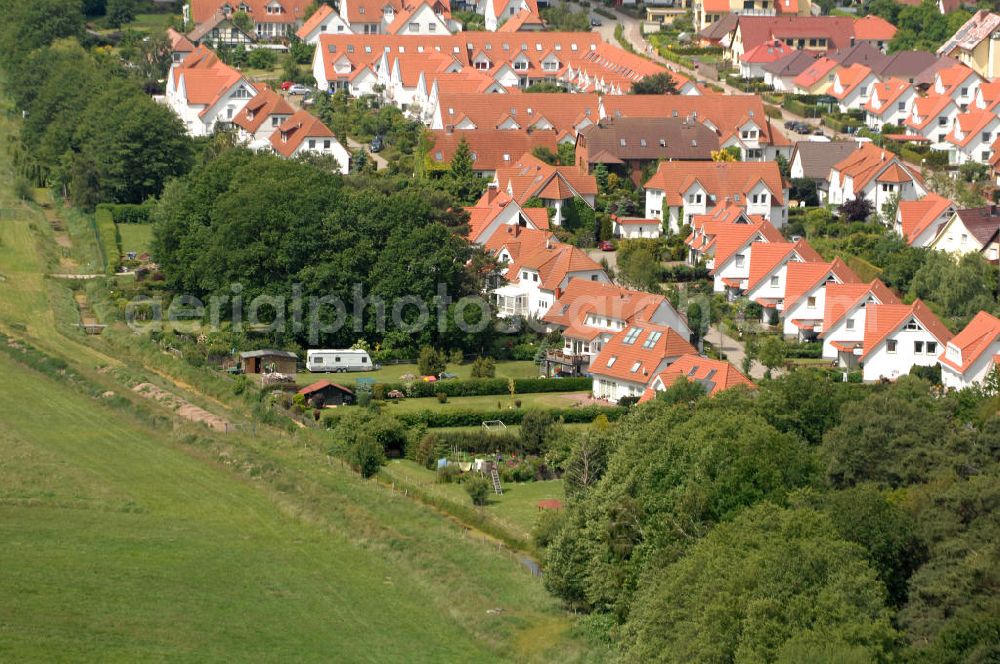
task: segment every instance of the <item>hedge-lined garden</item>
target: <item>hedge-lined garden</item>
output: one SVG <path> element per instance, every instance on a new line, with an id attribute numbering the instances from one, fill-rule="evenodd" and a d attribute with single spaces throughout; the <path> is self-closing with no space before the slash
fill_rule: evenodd
<path id="1" fill-rule="evenodd" d="M 500 378 L 486 379 L 450 380 L 436 382 L 378 383 L 374 384 L 372 394 L 376 400 L 385 399 L 390 392 L 397 391 L 411 398 L 431 397 L 441 394 L 451 397 L 504 395 L 510 394 L 510 379 Z M 592 379 L 587 377 L 575 378 L 531 378 L 513 379 L 514 393 L 519 394 L 589 391 L 592 386 Z"/>
<path id="2" fill-rule="evenodd" d="M 512 408 L 510 409 L 486 409 L 482 410 L 462 409 L 436 411 L 426 410 L 404 413 L 395 413 L 394 417 L 408 427 L 414 428 L 421 426 L 431 428 L 479 426 L 486 421 L 500 421 L 509 426 L 521 424 L 527 412 L 536 412 L 532 409 Z M 602 414 L 610 421 L 615 421 L 626 413 L 628 409 L 622 406 L 591 406 L 544 409 L 552 418 L 567 423 L 589 423 Z M 327 428 L 334 428 L 350 409 L 338 409 L 323 413 L 323 422 Z"/>

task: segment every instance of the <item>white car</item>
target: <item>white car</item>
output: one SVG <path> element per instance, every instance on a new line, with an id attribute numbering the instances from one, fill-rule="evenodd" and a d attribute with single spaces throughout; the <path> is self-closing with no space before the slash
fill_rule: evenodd
<path id="1" fill-rule="evenodd" d="M 305 95 L 310 93 L 313 91 L 305 85 L 295 84 L 288 88 L 288 93 L 291 95 Z"/>

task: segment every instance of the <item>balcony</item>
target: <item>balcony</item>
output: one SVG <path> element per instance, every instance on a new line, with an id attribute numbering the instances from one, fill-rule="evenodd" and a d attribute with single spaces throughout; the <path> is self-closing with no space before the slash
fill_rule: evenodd
<path id="1" fill-rule="evenodd" d="M 577 353 L 569 352 L 564 349 L 550 349 L 546 351 L 544 363 L 545 374 L 550 376 L 557 374 L 575 376 L 583 375 L 589 368 L 591 357 L 588 353 Z"/>

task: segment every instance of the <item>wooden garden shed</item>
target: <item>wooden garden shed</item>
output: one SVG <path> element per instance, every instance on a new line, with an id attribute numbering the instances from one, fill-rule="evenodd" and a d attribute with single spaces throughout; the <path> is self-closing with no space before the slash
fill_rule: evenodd
<path id="1" fill-rule="evenodd" d="M 347 405 L 355 403 L 355 394 L 351 389 L 327 380 L 321 380 L 299 390 L 297 394 L 302 394 L 313 407 L 320 408 L 330 405 Z"/>
<path id="2" fill-rule="evenodd" d="M 291 352 L 271 349 L 263 349 L 239 353 L 239 364 L 241 372 L 247 374 L 271 373 L 296 374 L 297 355 Z"/>

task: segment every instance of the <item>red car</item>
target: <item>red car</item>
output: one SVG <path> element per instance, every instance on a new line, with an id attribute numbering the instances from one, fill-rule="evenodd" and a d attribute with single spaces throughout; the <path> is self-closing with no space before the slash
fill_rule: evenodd
<path id="1" fill-rule="evenodd" d="M 293 85 L 293 81 L 285 81 L 281 83 L 281 90 L 286 91 Z"/>
<path id="2" fill-rule="evenodd" d="M 615 247 L 612 242 L 608 240 L 603 241 L 599 242 L 598 247 L 601 251 L 615 251 Z"/>

